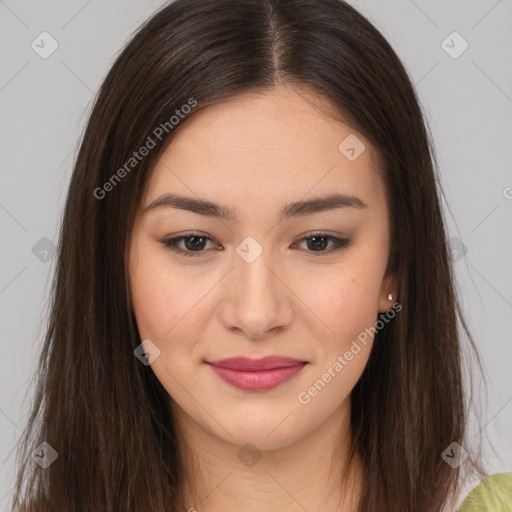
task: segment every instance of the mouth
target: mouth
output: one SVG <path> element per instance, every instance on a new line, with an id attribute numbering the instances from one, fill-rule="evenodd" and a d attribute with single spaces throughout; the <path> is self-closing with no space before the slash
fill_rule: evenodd
<path id="1" fill-rule="evenodd" d="M 277 356 L 270 356 L 260 359 L 252 359 L 244 357 L 235 357 L 211 362 L 207 362 L 215 373 L 224 381 L 239 389 L 255 391 L 263 391 L 275 388 L 291 378 L 297 374 L 309 363 L 306 361 L 285 357 Z"/>

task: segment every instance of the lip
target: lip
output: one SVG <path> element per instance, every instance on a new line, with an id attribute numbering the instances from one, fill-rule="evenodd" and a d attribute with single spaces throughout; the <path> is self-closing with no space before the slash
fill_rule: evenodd
<path id="1" fill-rule="evenodd" d="M 259 359 L 254 359 L 243 357 L 235 357 L 211 362 L 207 362 L 215 373 L 224 381 L 240 389 L 256 391 L 262 391 L 271 389 L 278 386 L 291 378 L 301 371 L 308 362 L 292 358 L 277 356 L 269 356 Z"/>

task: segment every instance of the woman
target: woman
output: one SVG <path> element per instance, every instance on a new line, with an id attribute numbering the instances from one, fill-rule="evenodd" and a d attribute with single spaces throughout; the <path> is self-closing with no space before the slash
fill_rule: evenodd
<path id="1" fill-rule="evenodd" d="M 149 511 L 289 510 L 414 511 L 453 510 L 466 474 L 485 475 L 466 440 L 459 320 L 473 346 L 455 294 L 431 144 L 414 89 L 397 56 L 379 32 L 351 6 L 338 0 L 179 0 L 161 9 L 141 27 L 114 63 L 99 92 L 85 132 L 70 185 L 62 226 L 50 324 L 41 356 L 40 385 L 22 447 L 14 510 Z"/>

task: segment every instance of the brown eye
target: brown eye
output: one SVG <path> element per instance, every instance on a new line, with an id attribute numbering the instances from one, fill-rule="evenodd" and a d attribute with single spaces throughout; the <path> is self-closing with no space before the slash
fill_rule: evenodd
<path id="1" fill-rule="evenodd" d="M 329 239 L 326 237 L 321 237 L 316 236 L 308 238 L 308 242 L 307 247 L 315 251 L 321 251 L 328 247 Z"/>
<path id="2" fill-rule="evenodd" d="M 190 234 L 160 241 L 163 245 L 177 253 L 186 256 L 193 256 L 191 257 L 200 256 L 203 252 L 208 241 L 213 241 L 210 237 L 200 234 Z M 177 245 L 182 242 L 185 244 L 180 247 Z"/>
<path id="3" fill-rule="evenodd" d="M 306 241 L 307 252 L 315 252 L 321 254 L 328 254 L 338 249 L 344 248 L 348 246 L 351 241 L 346 239 L 341 239 L 333 236 L 322 233 L 315 233 L 301 239 L 300 241 Z M 329 242 L 333 243 L 330 248 L 328 248 Z"/>
<path id="4" fill-rule="evenodd" d="M 211 238 L 205 235 L 193 233 L 160 241 L 164 246 L 177 253 L 184 256 L 191 257 L 199 256 L 203 253 L 207 252 L 206 247 L 208 242 L 212 242 Z M 322 233 L 315 233 L 301 239 L 300 242 L 307 241 L 306 247 L 306 251 L 320 255 L 329 254 L 339 249 L 346 248 L 349 244 L 351 240 L 342 239 Z M 218 250 L 223 250 L 218 247 L 213 246 Z"/>
<path id="5" fill-rule="evenodd" d="M 185 237 L 184 239 L 185 243 L 185 247 L 189 250 L 195 251 L 196 249 L 200 250 L 204 248 L 205 244 L 205 237 L 192 236 L 190 237 Z"/>

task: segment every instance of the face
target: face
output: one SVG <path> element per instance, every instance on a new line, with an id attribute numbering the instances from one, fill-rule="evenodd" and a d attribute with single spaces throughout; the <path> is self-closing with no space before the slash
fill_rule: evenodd
<path id="1" fill-rule="evenodd" d="M 334 121 L 316 108 L 323 99 L 280 86 L 269 92 L 244 94 L 198 112 L 177 132 L 152 171 L 130 242 L 128 270 L 132 303 L 144 349 L 157 354 L 150 367 L 169 394 L 178 422 L 239 447 L 250 441 L 260 449 L 275 449 L 293 443 L 349 410 L 350 394 L 366 365 L 373 340 L 370 329 L 376 324 L 378 312 L 390 309 L 389 292 L 395 294 L 391 277 L 385 274 L 390 244 L 388 216 L 384 187 L 371 159 L 369 142 L 344 123 Z"/>

